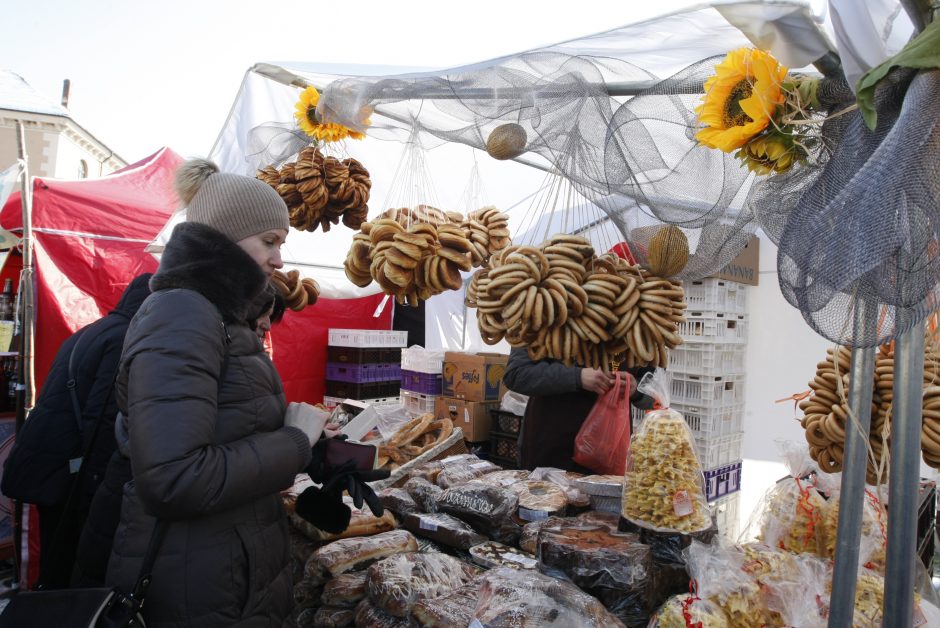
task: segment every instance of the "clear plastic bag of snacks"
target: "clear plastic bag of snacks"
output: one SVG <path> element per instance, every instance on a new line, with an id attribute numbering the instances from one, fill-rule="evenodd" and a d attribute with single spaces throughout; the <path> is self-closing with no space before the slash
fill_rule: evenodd
<path id="1" fill-rule="evenodd" d="M 702 469 L 695 451 L 693 436 L 681 413 L 669 408 L 668 382 L 664 371 L 659 370 L 643 377 L 638 389 L 656 400 L 659 409 L 648 412 L 631 441 L 624 481 L 621 513 L 623 517 L 638 526 L 658 531 L 688 534 L 705 530 L 712 526 L 704 489 Z"/>

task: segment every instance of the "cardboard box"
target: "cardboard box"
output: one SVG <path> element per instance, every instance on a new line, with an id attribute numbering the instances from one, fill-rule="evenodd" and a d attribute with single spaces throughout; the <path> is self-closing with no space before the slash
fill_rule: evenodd
<path id="1" fill-rule="evenodd" d="M 497 401 L 499 397 L 500 387 L 508 359 L 507 355 L 492 353 L 480 353 L 474 354 L 458 352 L 446 352 L 443 364 L 443 396 L 474 401 Z"/>
<path id="2" fill-rule="evenodd" d="M 754 286 L 758 285 L 759 273 L 759 240 L 758 236 L 752 236 L 744 248 L 732 261 L 712 277 Z"/>
<path id="3" fill-rule="evenodd" d="M 465 440 L 471 442 L 481 442 L 489 439 L 491 424 L 491 410 L 498 408 L 498 402 L 494 401 L 488 402 L 478 402 L 446 397 L 441 397 L 436 400 L 435 415 L 439 418 L 452 418 L 455 427 L 460 427 L 463 431 Z"/>

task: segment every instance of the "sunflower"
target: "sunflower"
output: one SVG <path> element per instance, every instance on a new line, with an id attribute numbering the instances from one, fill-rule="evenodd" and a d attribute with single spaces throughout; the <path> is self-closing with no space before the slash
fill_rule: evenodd
<path id="1" fill-rule="evenodd" d="M 704 145 L 729 153 L 740 148 L 769 125 L 779 106 L 784 103 L 785 95 L 781 86 L 787 75 L 787 68 L 779 64 L 771 54 L 756 49 L 742 48 L 730 52 L 723 61 L 716 66 L 716 74 L 710 77 L 704 84 L 705 93 L 702 104 L 696 108 L 699 120 L 707 126 L 696 134 L 696 139 Z"/>
<path id="2" fill-rule="evenodd" d="M 784 136 L 777 134 L 769 134 L 749 140 L 735 155 L 742 160 L 749 170 L 760 175 L 765 175 L 774 172 L 782 173 L 787 171 L 796 161 L 802 161 L 804 156 L 803 151 Z"/>
<path id="3" fill-rule="evenodd" d="M 363 139 L 366 134 L 354 131 L 340 124 L 320 121 L 316 111 L 320 96 L 315 87 L 309 86 L 302 92 L 299 100 L 296 104 L 294 115 L 304 133 L 320 141 L 327 142 L 339 141 L 348 137 L 355 139 Z M 368 120 L 365 120 L 364 124 L 368 124 Z"/>

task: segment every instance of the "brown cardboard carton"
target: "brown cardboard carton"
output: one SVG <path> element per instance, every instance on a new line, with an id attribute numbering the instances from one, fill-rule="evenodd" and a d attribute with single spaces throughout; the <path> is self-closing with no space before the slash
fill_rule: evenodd
<path id="1" fill-rule="evenodd" d="M 465 440 L 471 442 L 481 442 L 489 439 L 491 423 L 491 409 L 498 409 L 498 402 L 478 402 L 446 397 L 440 397 L 436 401 L 435 414 L 437 418 L 451 418 L 455 427 L 460 427 L 463 431 Z"/>
<path id="2" fill-rule="evenodd" d="M 443 396 L 476 401 L 498 401 L 500 394 L 500 387 L 508 359 L 507 355 L 492 353 L 478 353 L 446 352 L 443 364 Z"/>
<path id="3" fill-rule="evenodd" d="M 730 263 L 712 277 L 754 286 L 758 285 L 759 273 L 759 240 L 758 236 L 752 236 L 744 248 Z"/>

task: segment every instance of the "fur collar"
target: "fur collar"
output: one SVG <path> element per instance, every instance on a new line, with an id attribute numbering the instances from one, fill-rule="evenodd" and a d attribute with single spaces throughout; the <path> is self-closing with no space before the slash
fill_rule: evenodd
<path id="1" fill-rule="evenodd" d="M 189 289 L 201 294 L 217 307 L 226 323 L 236 322 L 243 323 L 252 313 L 253 303 L 265 287 L 267 279 L 261 268 L 246 252 L 220 232 L 210 227 L 197 223 L 184 222 L 175 227 L 162 255 L 159 268 L 151 280 L 150 285 L 152 291 L 175 289 Z"/>

